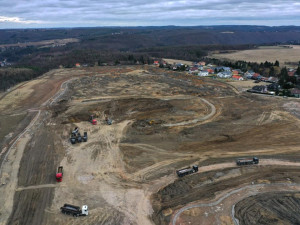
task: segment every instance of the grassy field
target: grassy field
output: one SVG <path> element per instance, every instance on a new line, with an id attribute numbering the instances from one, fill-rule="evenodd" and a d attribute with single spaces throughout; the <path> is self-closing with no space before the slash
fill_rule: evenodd
<path id="1" fill-rule="evenodd" d="M 298 63 L 300 59 L 300 46 L 296 46 L 294 45 L 292 46 L 264 46 L 260 47 L 257 49 L 250 50 L 238 51 L 232 53 L 220 54 L 213 54 L 209 57 L 219 59 L 236 61 L 237 60 L 241 60 L 260 63 L 265 61 L 274 62 L 277 60 L 279 61 L 281 66 L 285 65 L 290 67 L 291 63 L 298 64 Z"/>

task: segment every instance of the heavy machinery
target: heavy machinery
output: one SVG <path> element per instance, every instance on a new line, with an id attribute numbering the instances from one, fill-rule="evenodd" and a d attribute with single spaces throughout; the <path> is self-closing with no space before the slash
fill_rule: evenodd
<path id="1" fill-rule="evenodd" d="M 83 141 L 83 142 L 87 142 L 88 138 L 87 137 L 87 132 L 84 132 L 84 136 L 81 136 L 80 131 L 79 133 L 79 129 L 77 126 L 71 133 L 70 141 L 72 144 L 76 144 L 77 142 L 79 143 Z"/>
<path id="2" fill-rule="evenodd" d="M 83 216 L 87 216 L 88 214 L 88 207 L 87 205 L 83 205 L 81 209 L 79 206 L 76 206 L 68 204 L 64 204 L 64 206 L 60 208 L 62 213 L 70 215 L 73 215 L 74 217 Z"/>
<path id="3" fill-rule="evenodd" d="M 97 121 L 94 117 L 94 115 L 90 115 L 89 121 L 93 124 L 91 125 L 97 125 Z"/>
<path id="4" fill-rule="evenodd" d="M 87 136 L 87 132 L 84 132 L 83 139 L 84 142 L 87 142 L 88 138 Z"/>
<path id="5" fill-rule="evenodd" d="M 76 144 L 77 139 L 75 134 L 72 133 L 71 136 L 70 141 L 72 144 Z"/>
<path id="6" fill-rule="evenodd" d="M 259 159 L 256 157 L 252 157 L 254 158 L 241 158 L 236 160 L 236 163 L 238 166 L 243 165 L 248 165 L 257 164 L 259 163 Z"/>
<path id="7" fill-rule="evenodd" d="M 63 166 L 59 166 L 57 170 L 56 176 L 56 180 L 57 182 L 61 182 L 63 177 Z"/>
<path id="8" fill-rule="evenodd" d="M 183 177 L 183 176 L 197 172 L 198 172 L 198 166 L 196 165 L 191 166 L 193 167 L 187 167 L 176 171 L 176 172 L 179 177 Z"/>
<path id="9" fill-rule="evenodd" d="M 80 132 L 78 132 L 77 135 L 77 141 L 78 143 L 82 142 L 82 138 Z"/>
<path id="10" fill-rule="evenodd" d="M 79 128 L 78 127 L 74 127 L 76 128 L 72 131 L 72 134 L 76 134 L 75 135 L 79 132 Z"/>
<path id="11" fill-rule="evenodd" d="M 106 116 L 105 115 L 105 120 L 108 125 L 111 125 L 112 124 L 112 120 Z"/>

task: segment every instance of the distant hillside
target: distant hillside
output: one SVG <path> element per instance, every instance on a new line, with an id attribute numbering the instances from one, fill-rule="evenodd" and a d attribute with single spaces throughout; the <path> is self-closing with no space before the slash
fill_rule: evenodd
<path id="1" fill-rule="evenodd" d="M 251 44 L 288 43 L 286 42 L 300 43 L 300 27 L 296 26 L 282 26 L 278 27 L 256 26 L 209 26 L 187 27 L 167 26 L 165 27 L 119 27 L 97 28 L 84 28 L 36 29 L 0 30 L 0 44 L 9 44 L 47 40 L 54 39 L 77 38 L 85 42 L 96 44 L 102 48 L 125 49 L 165 46 L 182 45 L 196 45 L 219 44 L 226 45 Z"/>
<path id="2" fill-rule="evenodd" d="M 168 58 L 192 61 L 202 60 L 211 51 L 227 52 L 233 50 L 245 50 L 257 48 L 257 45 L 268 44 L 284 44 L 289 43 L 296 44 L 300 44 L 300 27 L 291 26 L 281 27 L 251 26 L 209 26 L 187 27 L 165 26 L 167 27 L 122 27 L 88 28 L 34 29 L 30 29 L 0 30 L 0 61 L 13 68 L 7 69 L 0 68 L 0 91 L 5 90 L 22 81 L 31 79 L 59 66 L 68 67 L 74 67 L 76 63 L 88 66 L 101 65 L 138 64 L 153 63 L 153 58 Z"/>

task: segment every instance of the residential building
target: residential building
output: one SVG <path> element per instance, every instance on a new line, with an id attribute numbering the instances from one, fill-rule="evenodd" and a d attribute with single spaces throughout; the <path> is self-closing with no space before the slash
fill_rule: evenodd
<path id="1" fill-rule="evenodd" d="M 233 75 L 232 78 L 234 80 L 240 80 L 241 81 L 245 79 L 241 76 L 237 75 Z"/>
<path id="2" fill-rule="evenodd" d="M 201 71 L 197 74 L 200 76 L 209 76 L 209 72 L 207 71 Z"/>

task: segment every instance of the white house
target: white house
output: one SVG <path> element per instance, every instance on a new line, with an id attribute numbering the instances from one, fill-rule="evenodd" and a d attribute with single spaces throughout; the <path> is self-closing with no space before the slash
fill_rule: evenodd
<path id="1" fill-rule="evenodd" d="M 217 75 L 218 77 L 223 78 L 229 78 L 233 75 L 232 74 L 231 72 L 219 72 Z"/>
<path id="2" fill-rule="evenodd" d="M 209 72 L 207 71 L 200 71 L 198 74 L 198 76 L 208 76 L 209 74 Z"/>

